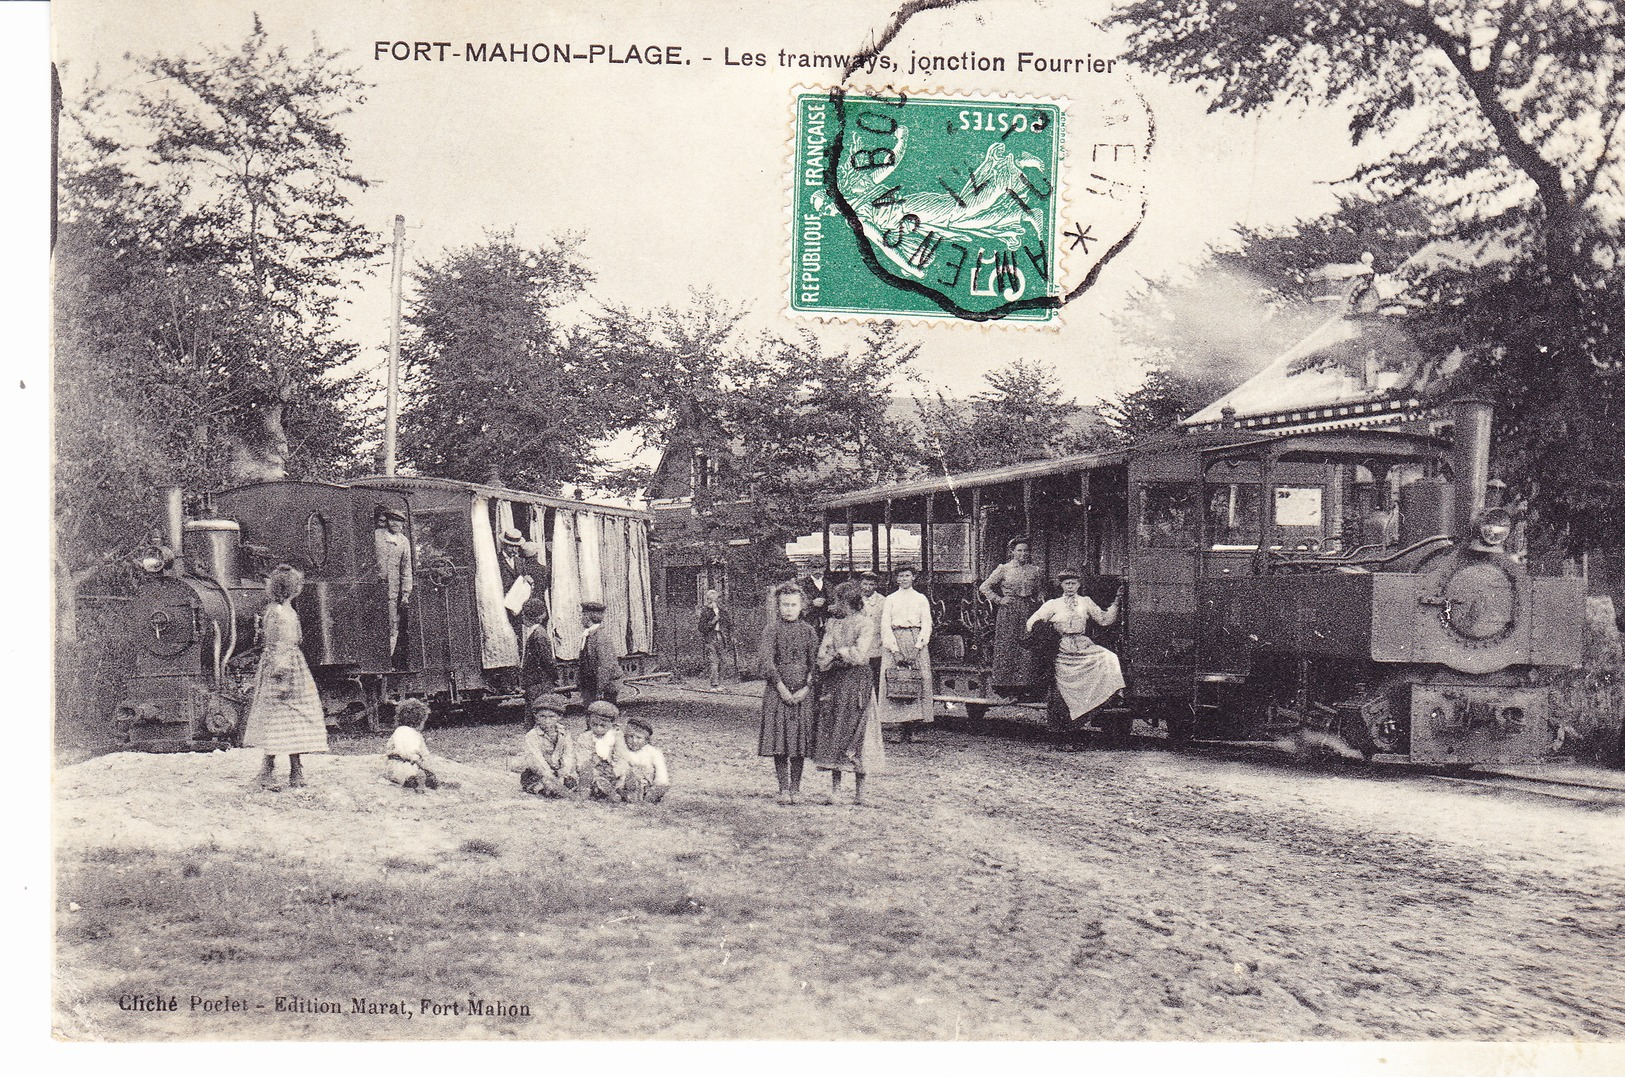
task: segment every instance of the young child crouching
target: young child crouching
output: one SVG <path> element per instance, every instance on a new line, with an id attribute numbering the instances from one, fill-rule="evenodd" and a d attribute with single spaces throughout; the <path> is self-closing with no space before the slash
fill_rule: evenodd
<path id="1" fill-rule="evenodd" d="M 556 694 L 543 694 L 530 703 L 522 752 L 513 765 L 520 775 L 520 787 L 523 792 L 552 798 L 561 797 L 574 790 L 577 784 L 577 766 L 574 741 L 562 731 L 560 726 L 567 704 L 564 698 Z"/>
<path id="2" fill-rule="evenodd" d="M 412 789 L 421 794 L 427 789 L 457 788 L 456 782 L 442 782 L 429 767 L 430 754 L 421 732 L 429 718 L 429 707 L 422 699 L 410 698 L 397 703 L 395 713 L 397 725 L 385 746 L 385 775 L 388 780 L 407 789 Z"/>
<path id="3" fill-rule="evenodd" d="M 612 703 L 599 699 L 586 708 L 587 729 L 576 737 L 576 755 L 578 770 L 578 792 L 594 799 L 612 799 L 621 790 L 625 772 L 625 746 L 616 724 L 620 710 Z"/>
<path id="4" fill-rule="evenodd" d="M 621 795 L 623 800 L 633 803 L 641 802 L 658 803 L 668 791 L 670 784 L 664 752 L 650 743 L 653 731 L 651 724 L 638 716 L 626 721 L 623 737 L 624 743 L 624 775 Z"/>

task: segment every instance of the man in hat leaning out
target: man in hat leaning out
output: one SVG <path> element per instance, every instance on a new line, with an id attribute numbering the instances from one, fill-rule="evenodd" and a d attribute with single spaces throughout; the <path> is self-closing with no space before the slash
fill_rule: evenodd
<path id="1" fill-rule="evenodd" d="M 499 565 L 504 591 L 504 602 L 520 646 L 521 662 L 521 687 L 528 692 L 539 686 L 550 689 L 557 683 L 556 668 L 548 626 L 547 592 L 549 584 L 549 573 L 540 543 L 525 538 L 517 528 L 509 527 L 502 534 Z"/>

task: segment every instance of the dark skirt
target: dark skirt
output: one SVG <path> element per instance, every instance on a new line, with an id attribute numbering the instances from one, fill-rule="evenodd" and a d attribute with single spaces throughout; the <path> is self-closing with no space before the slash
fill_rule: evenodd
<path id="1" fill-rule="evenodd" d="M 812 754 L 815 695 L 811 694 L 799 705 L 786 705 L 779 696 L 777 686 L 770 682 L 764 690 L 758 748 L 759 756 L 782 756 L 803 757 Z"/>
<path id="2" fill-rule="evenodd" d="M 818 704 L 813 757 L 816 766 L 827 769 L 862 770 L 865 733 L 872 714 L 875 698 L 873 674 L 866 663 L 855 667 L 836 667 L 823 676 Z"/>
<path id="3" fill-rule="evenodd" d="M 1027 620 L 1041 603 L 1040 597 L 1035 596 L 1011 596 L 1010 604 L 996 607 L 991 684 L 995 687 L 1026 688 L 1043 680 L 1042 672 L 1032 650 L 1022 645 Z"/>

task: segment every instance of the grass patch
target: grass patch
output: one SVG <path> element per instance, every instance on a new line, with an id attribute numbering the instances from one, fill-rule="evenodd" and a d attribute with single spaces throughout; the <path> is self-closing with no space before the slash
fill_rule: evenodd
<path id="1" fill-rule="evenodd" d="M 481 856 L 494 859 L 501 856 L 501 848 L 494 842 L 480 838 L 471 838 L 464 841 L 459 848 L 460 852 L 473 856 Z"/>

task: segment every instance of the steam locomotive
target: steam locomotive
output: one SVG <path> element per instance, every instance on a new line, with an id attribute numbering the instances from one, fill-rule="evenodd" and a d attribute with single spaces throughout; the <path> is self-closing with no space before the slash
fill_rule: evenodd
<path id="1" fill-rule="evenodd" d="M 1463 400 L 1425 426 L 1408 429 L 1249 430 L 1225 423 L 1125 449 L 885 486 L 833 498 L 824 504 L 825 553 L 834 573 L 917 563 L 937 621 L 932 640 L 936 700 L 975 717 L 1013 701 L 991 693 L 992 613 L 976 590 L 1015 536 L 1027 537 L 1034 560 L 1048 572 L 1079 566 L 1102 606 L 1122 587 L 1125 595 L 1121 625 L 1096 636 L 1123 658 L 1126 705 L 1095 712 L 1094 723 L 1121 734 L 1137 716 L 1164 726 L 1172 736 L 1246 740 L 1293 737 L 1419 761 L 1464 763 L 1529 762 L 1548 754 L 1558 724 L 1547 690 L 1535 684 L 1541 669 L 1579 664 L 1584 596 L 1582 579 L 1533 575 L 1508 546 L 1507 519 L 1485 513 L 1492 411 L 1483 401 Z"/>
<path id="2" fill-rule="evenodd" d="M 655 666 L 648 558 L 649 516 L 641 511 L 460 481 L 413 477 L 372 477 L 348 483 L 269 481 L 226 490 L 207 497 L 202 518 L 186 519 L 182 490 L 168 492 L 165 541 L 140 553 L 141 576 L 129 611 L 128 633 L 138 642 L 126 692 L 112 718 L 120 734 L 145 741 L 229 742 L 241 734 L 258 658 L 257 620 L 265 605 L 264 578 L 279 563 L 293 564 L 307 575 L 305 589 L 295 604 L 303 632 L 303 645 L 330 720 L 376 725 L 402 696 L 423 696 L 443 712 L 467 713 L 518 704 L 523 648 L 548 646 L 568 687 L 580 646 L 579 603 L 590 599 L 606 605 L 604 631 L 615 644 L 628 675 L 647 676 Z M 509 607 L 499 561 L 501 536 L 517 531 L 549 569 L 544 601 L 553 611 L 544 638 L 525 632 Z M 404 617 L 380 566 L 375 534 L 390 514 L 404 520 L 414 586 Z"/>

